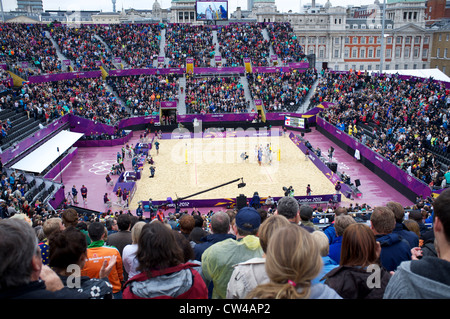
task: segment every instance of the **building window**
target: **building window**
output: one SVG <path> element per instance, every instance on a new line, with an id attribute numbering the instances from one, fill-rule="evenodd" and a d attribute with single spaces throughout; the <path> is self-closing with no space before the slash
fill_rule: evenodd
<path id="1" fill-rule="evenodd" d="M 349 49 L 345 49 L 344 54 L 344 58 L 349 58 Z"/>
<path id="2" fill-rule="evenodd" d="M 442 34 L 439 34 L 438 39 L 438 41 L 441 41 L 442 39 Z"/>
<path id="3" fill-rule="evenodd" d="M 406 36 L 405 41 L 406 44 L 410 44 L 411 42 L 411 37 L 407 37 Z"/>
<path id="4" fill-rule="evenodd" d="M 360 51 L 360 58 L 366 58 L 366 53 L 364 48 L 361 48 Z"/>
<path id="5" fill-rule="evenodd" d="M 424 39 L 424 44 L 429 44 L 429 36 L 426 36 Z"/>
<path id="6" fill-rule="evenodd" d="M 444 51 L 444 58 L 447 58 L 447 48 L 445 48 Z"/>
<path id="7" fill-rule="evenodd" d="M 390 49 L 386 49 L 386 58 L 391 58 L 392 54 L 392 50 Z"/>
<path id="8" fill-rule="evenodd" d="M 376 50 L 376 57 L 379 58 L 381 57 L 381 50 L 382 49 L 378 48 Z"/>
<path id="9" fill-rule="evenodd" d="M 357 44 L 358 42 L 358 41 L 357 37 L 353 37 L 352 42 L 353 44 Z"/>
<path id="10" fill-rule="evenodd" d="M 337 36 L 335 39 L 335 44 L 339 44 L 340 40 L 339 36 L 338 38 Z"/>
<path id="11" fill-rule="evenodd" d="M 401 48 L 399 47 L 398 46 L 395 50 L 395 58 L 400 58 L 401 54 Z"/>
<path id="12" fill-rule="evenodd" d="M 358 70 L 365 70 L 364 65 L 360 65 L 360 69 Z"/>
<path id="13" fill-rule="evenodd" d="M 335 58 L 339 58 L 339 50 L 336 49 L 334 52 L 334 56 Z"/>
<path id="14" fill-rule="evenodd" d="M 442 72 L 445 73 L 446 71 L 446 66 L 443 66 L 442 68 Z"/>
<path id="15" fill-rule="evenodd" d="M 416 36 L 414 42 L 416 44 L 420 44 L 420 37 L 418 36 Z"/>
<path id="16" fill-rule="evenodd" d="M 366 44 L 366 37 L 361 37 L 361 44 Z"/>
<path id="17" fill-rule="evenodd" d="M 410 56 L 410 48 L 408 47 L 406 47 L 404 52 L 404 56 L 405 58 L 409 58 Z"/>
<path id="18" fill-rule="evenodd" d="M 404 68 L 405 70 L 408 69 L 408 64 L 404 64 Z"/>
<path id="19" fill-rule="evenodd" d="M 368 71 L 372 70 L 372 66 L 370 63 L 367 67 L 367 70 L 370 70 Z"/>
<path id="20" fill-rule="evenodd" d="M 422 58 L 427 58 L 428 56 L 428 49 L 426 49 L 424 48 L 422 52 Z"/>
<path id="21" fill-rule="evenodd" d="M 437 48 L 436 57 L 439 58 L 440 56 L 440 48 Z"/>
<path id="22" fill-rule="evenodd" d="M 369 44 L 373 44 L 374 42 L 374 37 L 369 37 Z"/>
<path id="23" fill-rule="evenodd" d="M 418 58 L 419 56 L 419 49 L 418 48 L 414 48 L 414 58 Z"/>
<path id="24" fill-rule="evenodd" d="M 385 69 L 388 70 L 390 69 L 390 65 L 388 64 L 386 64 Z"/>
<path id="25" fill-rule="evenodd" d="M 345 37 L 345 44 L 349 44 L 350 42 L 350 38 L 349 37 Z"/>
<path id="26" fill-rule="evenodd" d="M 369 49 L 368 50 L 368 58 L 373 58 L 373 49 L 371 48 Z"/>
<path id="27" fill-rule="evenodd" d="M 357 57 L 357 50 L 355 47 L 352 51 L 352 57 L 355 58 Z"/>
<path id="28" fill-rule="evenodd" d="M 401 44 L 402 42 L 402 37 L 398 36 L 397 38 L 396 36 L 396 44 Z"/>
<path id="29" fill-rule="evenodd" d="M 392 44 L 392 37 L 387 37 L 387 44 Z"/>

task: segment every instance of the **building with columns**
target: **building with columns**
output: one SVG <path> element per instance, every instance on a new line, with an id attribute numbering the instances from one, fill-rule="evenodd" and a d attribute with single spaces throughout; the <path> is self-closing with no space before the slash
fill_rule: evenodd
<path id="1" fill-rule="evenodd" d="M 254 13 L 258 22 L 290 22 L 306 54 L 316 54 L 316 68 L 326 67 L 336 70 L 379 70 L 381 66 L 381 58 L 382 16 L 383 4 L 376 0 L 374 4 L 360 7 L 333 7 L 329 0 L 317 10 L 309 10 L 303 13 L 280 13 L 275 10 L 268 12 L 259 11 Z M 386 0 L 386 13 L 384 35 L 384 58 L 383 69 L 422 69 L 430 67 L 431 44 L 433 31 L 425 27 L 425 16 L 426 0 Z M 267 3 L 271 0 L 265 0 L 260 3 Z"/>

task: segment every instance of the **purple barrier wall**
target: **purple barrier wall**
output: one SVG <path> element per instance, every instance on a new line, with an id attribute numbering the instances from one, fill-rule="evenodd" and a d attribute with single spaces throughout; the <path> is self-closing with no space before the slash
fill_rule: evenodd
<path id="1" fill-rule="evenodd" d="M 208 122 L 225 121 L 248 121 L 250 122 L 259 116 L 257 113 L 210 113 L 206 114 L 195 114 L 177 115 L 177 122 L 192 122 L 196 118 L 200 121 Z"/>
<path id="2" fill-rule="evenodd" d="M 80 78 L 88 78 L 101 77 L 102 75 L 101 71 L 88 71 L 86 72 L 74 72 L 64 73 L 50 74 L 35 76 L 31 76 L 28 78 L 28 82 L 31 83 L 38 83 L 68 80 Z"/>
<path id="3" fill-rule="evenodd" d="M 133 131 L 130 132 L 130 133 L 125 136 L 121 138 L 106 140 L 79 140 L 73 145 L 76 147 L 99 147 L 112 146 L 123 145 L 129 141 L 133 135 Z"/>
<path id="4" fill-rule="evenodd" d="M 83 133 L 86 135 L 90 135 L 94 133 L 106 134 L 113 135 L 115 131 L 114 126 L 109 125 L 102 123 L 97 123 L 89 119 L 73 115 L 70 115 L 69 120 L 71 127 L 71 131 L 76 132 Z"/>
<path id="5" fill-rule="evenodd" d="M 60 173 L 60 171 L 66 167 L 78 153 L 78 149 L 74 148 L 71 152 L 67 154 L 64 158 L 45 175 L 44 178 L 52 180 Z"/>
<path id="6" fill-rule="evenodd" d="M 412 176 L 382 156 L 374 152 L 369 148 L 347 134 L 321 118 L 317 116 L 317 125 L 319 126 L 354 150 L 359 150 L 361 157 L 363 157 L 388 174 L 413 192 L 418 195 L 422 195 L 424 198 L 431 195 L 431 190 L 428 185 Z"/>
<path id="7" fill-rule="evenodd" d="M 150 116 L 140 117 L 134 117 L 121 120 L 117 125 L 119 129 L 120 129 L 131 126 L 136 125 L 146 124 L 159 122 L 159 114 L 158 116 L 154 115 L 148 115 Z"/>
<path id="8" fill-rule="evenodd" d="M 314 164 L 330 181 L 335 187 L 338 181 L 341 182 L 341 191 L 346 197 L 350 198 L 352 191 L 351 187 L 343 182 L 338 175 L 331 170 L 315 153 L 309 151 L 309 158 Z M 290 133 L 289 137 L 300 150 L 304 153 L 306 153 L 307 147 L 303 143 L 297 136 L 292 133 Z"/>
<path id="9" fill-rule="evenodd" d="M 219 67 L 215 68 L 211 67 L 195 67 L 194 70 L 194 74 L 236 74 L 245 73 L 245 68 L 243 67 Z"/>

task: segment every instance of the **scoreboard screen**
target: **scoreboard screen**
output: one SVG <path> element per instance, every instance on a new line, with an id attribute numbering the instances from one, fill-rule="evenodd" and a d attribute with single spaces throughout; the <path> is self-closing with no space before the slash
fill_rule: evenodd
<path id="1" fill-rule="evenodd" d="M 288 126 L 301 129 L 305 129 L 305 118 L 300 117 L 286 116 L 285 117 L 285 126 Z"/>

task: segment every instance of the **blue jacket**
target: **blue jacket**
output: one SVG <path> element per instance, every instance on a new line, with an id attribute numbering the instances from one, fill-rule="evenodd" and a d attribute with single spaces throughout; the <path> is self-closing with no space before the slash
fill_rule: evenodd
<path id="1" fill-rule="evenodd" d="M 413 232 L 408 230 L 408 228 L 402 223 L 396 223 L 396 225 L 393 231 L 393 233 L 397 234 L 407 241 L 409 242 L 410 248 L 419 247 L 419 237 Z"/>
<path id="2" fill-rule="evenodd" d="M 231 234 L 211 234 L 207 236 L 202 238 L 201 237 L 201 242 L 197 244 L 193 247 L 195 255 L 195 260 L 201 261 L 201 258 L 204 251 L 212 245 L 223 240 L 230 238 L 235 239 L 235 236 Z"/>
<path id="3" fill-rule="evenodd" d="M 334 261 L 338 264 L 339 264 L 340 260 L 341 249 L 343 236 L 337 236 L 339 237 L 335 237 L 333 242 L 329 247 L 329 252 L 328 256 Z"/>
<path id="4" fill-rule="evenodd" d="M 384 268 L 389 271 L 395 271 L 397 267 L 400 263 L 404 261 L 411 260 L 411 250 L 407 241 L 395 233 L 391 233 L 386 235 L 376 235 L 376 240 L 380 243 L 381 247 L 380 261 Z"/>

